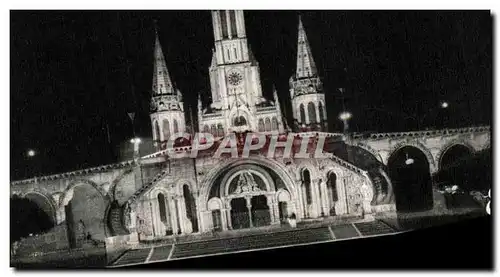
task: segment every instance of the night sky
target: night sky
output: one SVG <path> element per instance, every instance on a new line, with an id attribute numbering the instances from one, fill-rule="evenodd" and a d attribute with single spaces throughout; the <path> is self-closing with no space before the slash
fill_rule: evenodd
<path id="1" fill-rule="evenodd" d="M 159 27 L 160 38 L 172 79 L 184 96 L 187 110 L 191 105 L 196 111 L 196 95 L 201 94 L 205 103 L 210 95 L 208 72 L 213 44 L 213 35 L 210 11 L 127 11 L 47 12 L 12 11 L 11 16 L 11 129 L 11 179 L 62 172 L 115 162 L 116 156 L 115 146 L 133 136 L 133 129 L 127 112 L 136 112 L 135 133 L 150 138 L 149 105 L 153 66 L 154 20 Z M 415 129 L 454 127 L 491 124 L 492 100 L 492 18 L 489 11 L 436 12 L 432 11 L 347 11 L 247 11 L 245 15 L 248 41 L 260 65 L 264 94 L 270 98 L 272 85 L 276 86 L 282 107 L 290 116 L 288 82 L 296 64 L 297 14 L 301 13 L 317 67 L 325 85 L 330 126 L 339 132 L 342 126 L 337 117 L 344 105 L 354 115 L 350 125 L 352 131 L 401 131 Z M 26 158 L 26 149 L 36 149 L 37 155 L 33 158 Z M 439 108 L 440 101 L 446 101 L 451 105 L 445 110 Z M 346 88 L 345 98 L 338 91 L 339 86 Z M 109 129 L 111 144 L 108 141 L 106 125 Z"/>

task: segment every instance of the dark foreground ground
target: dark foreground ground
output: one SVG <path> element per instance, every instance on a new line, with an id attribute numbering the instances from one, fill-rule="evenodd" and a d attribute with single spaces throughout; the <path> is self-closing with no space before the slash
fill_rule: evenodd
<path id="1" fill-rule="evenodd" d="M 212 256 L 176 260 L 174 256 L 172 260 L 165 262 L 154 262 L 156 256 L 167 255 L 168 251 L 161 252 L 162 247 L 152 252 L 149 258 L 152 263 L 115 268 L 128 270 L 149 268 L 154 269 L 179 269 L 186 270 L 209 269 L 355 269 L 474 269 L 489 270 L 493 268 L 494 253 L 493 226 L 492 217 L 483 215 L 475 218 L 461 218 L 460 222 L 448 223 L 454 221 L 446 217 L 427 218 L 419 220 L 413 218 L 411 224 L 405 223 L 414 227 L 425 227 L 436 224 L 440 226 L 426 228 L 418 230 L 390 235 L 342 240 L 338 239 L 318 244 Z M 58 261 L 51 264 L 31 264 L 29 268 L 57 268 L 71 267 L 75 261 Z M 100 258 L 96 256 L 85 261 L 76 261 L 79 267 L 100 267 L 104 266 Z M 28 269 L 27 265 L 18 264 L 13 266 Z M 146 257 L 150 250 L 144 248 L 143 253 Z M 341 233 L 334 229 L 335 234 Z M 140 253 L 131 256 L 138 257 Z M 303 239 L 308 240 L 306 234 Z M 314 230 L 311 235 L 315 234 Z"/>

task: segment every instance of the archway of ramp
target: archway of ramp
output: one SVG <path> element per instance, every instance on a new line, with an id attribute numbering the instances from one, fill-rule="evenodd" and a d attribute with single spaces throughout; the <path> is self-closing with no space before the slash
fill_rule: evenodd
<path id="1" fill-rule="evenodd" d="M 52 229 L 56 223 L 55 211 L 54 204 L 49 197 L 39 193 L 33 192 L 29 192 L 22 197 L 15 195 L 10 199 L 10 218 L 11 234 L 10 236 L 11 242 L 16 241 L 24 237 L 31 235 L 36 235 L 44 233 Z"/>
<path id="2" fill-rule="evenodd" d="M 96 245 L 104 241 L 106 232 L 106 225 L 105 216 L 109 200 L 91 183 L 87 182 L 78 182 L 71 185 L 65 192 L 61 203 L 64 209 L 64 213 L 67 226 L 67 235 L 70 248 L 79 248 L 90 243 Z"/>
<path id="3" fill-rule="evenodd" d="M 471 148 L 464 145 L 458 144 L 454 144 L 446 149 L 441 156 L 439 163 L 439 170 L 442 171 L 447 170 L 451 168 L 456 167 L 463 163 L 472 156 L 473 152 Z"/>
<path id="4" fill-rule="evenodd" d="M 403 146 L 393 153 L 388 160 L 388 172 L 394 188 L 394 192 L 396 200 L 396 207 L 398 212 L 413 212 L 429 210 L 433 208 L 433 197 L 432 182 L 429 167 L 429 162 L 425 154 L 418 148 L 411 146 Z"/>

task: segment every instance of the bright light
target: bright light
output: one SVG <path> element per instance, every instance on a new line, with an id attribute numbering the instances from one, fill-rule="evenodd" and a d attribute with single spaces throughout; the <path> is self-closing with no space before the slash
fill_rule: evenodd
<path id="1" fill-rule="evenodd" d="M 442 108 L 446 108 L 450 105 L 446 102 L 442 102 L 441 105 Z"/>
<path id="2" fill-rule="evenodd" d="M 405 162 L 407 164 L 405 165 L 410 165 L 414 163 L 414 159 L 410 158 L 407 158 Z"/>
<path id="3" fill-rule="evenodd" d="M 344 111 L 346 112 L 342 112 L 339 116 L 339 119 L 343 121 L 347 121 L 347 120 L 351 119 L 352 115 L 350 112 Z"/>
<path id="4" fill-rule="evenodd" d="M 140 143 L 141 142 L 140 138 L 133 138 L 129 141 L 132 143 Z"/>
<path id="5" fill-rule="evenodd" d="M 31 149 L 27 151 L 27 155 L 30 157 L 32 157 L 36 155 L 36 152 L 33 150 Z"/>

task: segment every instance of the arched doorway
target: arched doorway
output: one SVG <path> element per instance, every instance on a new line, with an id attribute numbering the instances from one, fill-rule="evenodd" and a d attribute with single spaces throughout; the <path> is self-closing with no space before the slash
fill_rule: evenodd
<path id="1" fill-rule="evenodd" d="M 234 229 L 238 229 L 249 228 L 250 226 L 250 220 L 246 200 L 245 198 L 236 198 L 231 200 L 231 220 L 232 228 Z"/>
<path id="2" fill-rule="evenodd" d="M 418 148 L 411 146 L 404 146 L 396 151 L 389 157 L 388 166 L 388 172 L 393 184 L 396 201 L 396 208 L 398 212 L 412 212 L 428 210 L 432 209 L 433 205 L 433 197 L 432 184 L 428 161 L 426 155 Z"/>
<path id="3" fill-rule="evenodd" d="M 186 207 L 186 214 L 187 218 L 191 221 L 192 227 L 193 232 L 198 232 L 198 227 L 196 209 L 195 200 L 192 195 L 190 191 L 189 187 L 186 183 L 183 187 L 183 193 L 185 201 Z"/>
<path id="4" fill-rule="evenodd" d="M 269 207 L 267 203 L 267 199 L 265 195 L 259 195 L 251 198 L 251 204 L 252 222 L 254 227 L 265 226 L 270 225 L 271 221 L 270 215 L 270 211 Z"/>

